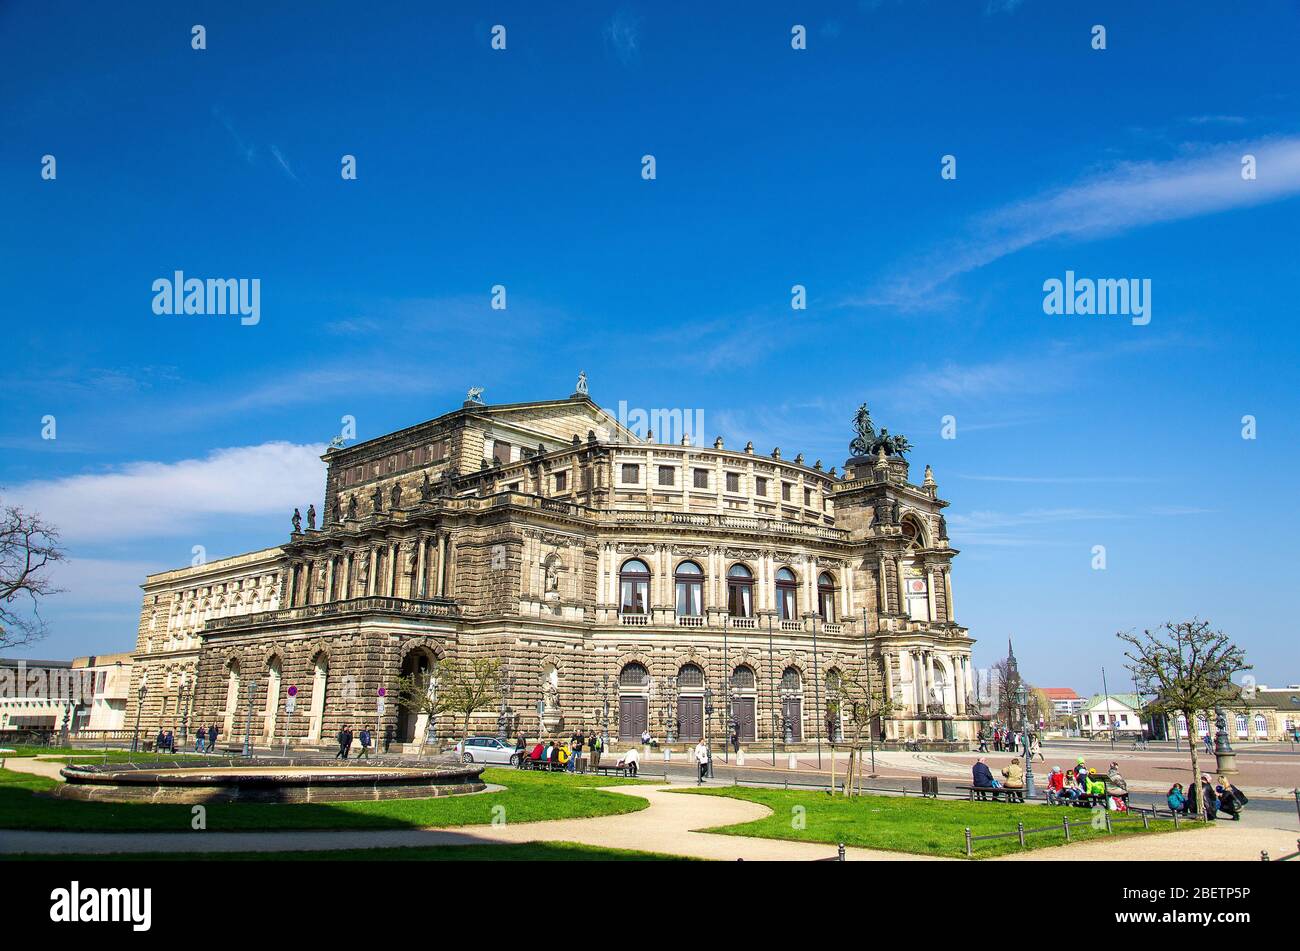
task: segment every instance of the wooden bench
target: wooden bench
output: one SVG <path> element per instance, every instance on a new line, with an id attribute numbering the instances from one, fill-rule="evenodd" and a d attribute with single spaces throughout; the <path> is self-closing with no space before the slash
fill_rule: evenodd
<path id="1" fill-rule="evenodd" d="M 1007 795 L 1007 802 L 1024 800 L 1024 787 L 1011 789 L 1004 786 L 997 787 L 975 786 L 964 786 L 960 785 L 956 787 L 958 791 L 964 791 L 968 793 L 969 801 L 987 801 L 987 797 L 991 795 L 995 802 L 1001 795 Z"/>
<path id="2" fill-rule="evenodd" d="M 604 762 L 595 767 L 595 772 L 600 775 L 608 775 L 615 774 L 621 777 L 630 777 L 634 775 L 631 764 L 608 763 Z"/>
<path id="3" fill-rule="evenodd" d="M 557 760 L 533 759 L 529 757 L 523 757 L 520 762 L 521 768 L 525 769 L 549 771 L 563 771 L 565 768 L 565 764 L 561 764 Z"/>

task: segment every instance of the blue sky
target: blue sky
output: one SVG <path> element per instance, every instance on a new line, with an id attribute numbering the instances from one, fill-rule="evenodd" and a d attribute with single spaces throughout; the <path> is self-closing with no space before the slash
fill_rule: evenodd
<path id="1" fill-rule="evenodd" d="M 1265 684 L 1300 681 L 1293 625 L 1297 228 L 1300 196 L 1300 105 L 1293 87 L 1298 5 L 1261 1 L 1246 15 L 1217 3 L 879 2 L 833 4 L 537 3 L 260 5 L 139 3 L 108 10 L 55 2 L 0 4 L 0 296 L 10 372 L 0 379 L 0 481 L 7 499 L 38 508 L 60 525 L 72 556 L 45 611 L 52 634 L 28 653 L 54 657 L 132 647 L 143 573 L 189 563 L 194 544 L 212 558 L 283 542 L 291 508 L 320 498 L 319 450 L 349 413 L 364 439 L 443 413 L 481 384 L 489 403 L 566 396 L 582 368 L 602 406 L 702 408 L 707 434 L 842 466 L 856 404 L 912 439 L 914 471 L 933 464 L 956 547 L 955 604 L 985 667 L 1014 639 L 1023 670 L 1041 685 L 1100 689 L 1100 667 L 1122 668 L 1114 631 L 1200 614 L 1235 635 Z M 261 321 L 153 314 L 151 283 L 180 269 L 190 276 L 260 278 Z M 1078 276 L 1151 280 L 1151 320 L 1043 313 L 1044 280 Z M 488 309 L 493 284 L 507 286 L 506 314 Z M 791 50 L 791 25 L 807 26 L 807 50 Z M 790 309 L 794 283 L 808 287 L 807 310 Z M 506 51 L 489 48 L 493 24 L 507 27 Z M 356 155 L 358 180 L 341 179 L 342 155 Z M 207 50 L 190 49 L 194 23 L 207 27 Z M 1257 179 L 1240 178 L 1242 155 L 1256 155 Z M 1090 48 L 1092 25 L 1107 27 L 1107 49 Z M 940 178 L 941 156 L 956 156 L 957 179 Z M 1240 438 L 1245 414 L 1258 418 L 1258 439 Z M 641 179 L 642 155 L 656 156 L 657 179 Z M 957 439 L 939 438 L 944 415 L 957 418 Z M 57 439 L 41 439 L 43 416 L 57 418 Z M 57 158 L 57 179 L 40 177 L 45 154 Z M 1105 545 L 1107 569 L 1093 570 L 1093 545 Z"/>

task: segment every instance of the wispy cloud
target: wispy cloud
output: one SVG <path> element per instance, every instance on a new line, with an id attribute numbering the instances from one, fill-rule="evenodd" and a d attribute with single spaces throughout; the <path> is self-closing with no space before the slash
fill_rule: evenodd
<path id="1" fill-rule="evenodd" d="M 969 222 L 963 238 L 924 257 L 924 263 L 845 303 L 866 306 L 920 307 L 933 305 L 938 297 L 951 293 L 942 286 L 954 278 L 1029 247 L 1053 240 L 1092 240 L 1146 226 L 1279 201 L 1300 193 L 1300 136 L 1221 144 L 1207 149 L 1197 147 L 1188 155 L 1165 162 L 1125 162 L 1056 190 L 1006 205 Z M 1258 173 L 1256 180 L 1242 179 L 1242 156 L 1255 155 Z"/>
<path id="2" fill-rule="evenodd" d="M 242 159 L 250 165 L 254 164 L 256 155 L 256 146 L 246 142 L 236 129 L 231 121 L 219 107 L 214 106 L 212 110 L 213 114 L 223 126 L 234 142 Z"/>
<path id="3" fill-rule="evenodd" d="M 282 170 L 291 180 L 298 181 L 298 177 L 293 171 L 285 157 L 277 146 L 271 144 L 270 149 L 271 153 Z"/>
<path id="4" fill-rule="evenodd" d="M 320 495 L 324 466 L 319 457 L 325 446 L 270 442 L 259 445 L 216 450 L 203 457 L 168 463 L 147 461 L 133 463 L 108 471 L 15 485 L 6 495 L 9 500 L 41 514 L 60 529 L 69 546 L 106 541 L 121 543 L 140 538 L 171 537 L 197 533 L 215 520 L 238 516 L 285 514 Z"/>
<path id="5" fill-rule="evenodd" d="M 639 60 L 641 39 L 641 18 L 624 8 L 619 10 L 606 22 L 603 32 L 606 42 L 620 61 L 625 65 L 629 65 Z"/>

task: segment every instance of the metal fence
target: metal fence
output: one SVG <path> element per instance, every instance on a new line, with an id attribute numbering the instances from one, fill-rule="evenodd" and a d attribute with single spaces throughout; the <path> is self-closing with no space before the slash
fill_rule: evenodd
<path id="1" fill-rule="evenodd" d="M 1300 839 L 1297 839 L 1297 851 L 1280 856 L 1276 859 L 1272 859 L 1266 850 L 1261 851 L 1261 861 L 1286 861 L 1300 859 Z"/>
<path id="2" fill-rule="evenodd" d="M 1023 821 L 1018 822 L 1016 831 L 975 836 L 969 827 L 964 828 L 966 857 L 973 857 L 973 843 L 981 841 L 988 841 L 1016 837 L 1022 848 L 1026 846 L 1026 836 L 1043 833 L 1063 833 L 1065 844 L 1072 841 L 1071 830 L 1080 827 L 1092 827 L 1094 820 L 1090 818 L 1072 821 L 1067 814 L 1059 824 L 1026 829 Z M 1112 833 L 1114 823 L 1141 822 L 1145 830 L 1149 830 L 1151 821 L 1165 818 L 1155 807 L 1149 808 L 1130 806 L 1125 815 L 1112 816 L 1110 810 L 1102 810 L 1106 833 Z M 1180 817 L 1178 813 L 1170 812 L 1175 829 L 1179 828 Z M 1182 821 L 1199 821 L 1188 817 L 1182 817 Z"/>

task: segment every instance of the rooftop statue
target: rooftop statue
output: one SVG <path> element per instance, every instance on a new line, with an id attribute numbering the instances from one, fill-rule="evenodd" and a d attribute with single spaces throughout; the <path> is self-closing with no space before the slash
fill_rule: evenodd
<path id="1" fill-rule="evenodd" d="M 877 434 L 867 406 L 864 402 L 858 409 L 854 418 L 854 429 L 857 435 L 849 444 L 850 452 L 856 457 L 867 457 L 876 455 L 882 447 L 887 455 L 902 455 L 913 448 L 910 441 L 903 435 L 890 435 L 887 429 L 882 427 Z"/>
<path id="2" fill-rule="evenodd" d="M 480 386 L 469 387 L 467 394 L 467 402 L 483 405 L 482 395 L 484 391 L 484 387 Z"/>
<path id="3" fill-rule="evenodd" d="M 586 396 L 588 395 L 588 379 L 585 370 L 579 372 L 575 394 Z"/>

